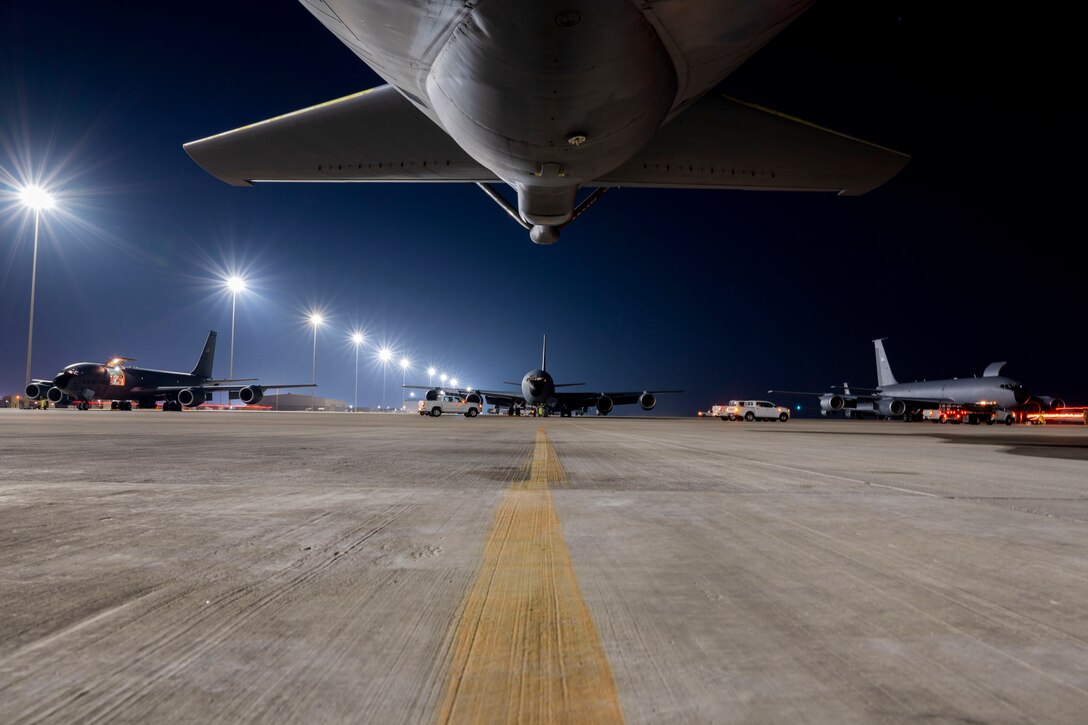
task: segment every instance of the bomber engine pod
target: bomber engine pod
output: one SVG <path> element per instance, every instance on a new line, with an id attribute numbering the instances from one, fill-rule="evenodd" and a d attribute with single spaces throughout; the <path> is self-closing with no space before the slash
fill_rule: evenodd
<path id="1" fill-rule="evenodd" d="M 607 415 L 614 409 L 614 402 L 610 396 L 602 395 L 597 399 L 596 404 L 597 413 L 600 415 Z"/>
<path id="2" fill-rule="evenodd" d="M 638 401 L 643 410 L 650 411 L 656 406 L 656 397 L 653 393 L 647 392 L 643 392 L 639 397 Z"/>
<path id="3" fill-rule="evenodd" d="M 35 383 L 30 383 L 25 389 L 25 393 L 26 397 L 32 400 L 39 400 L 46 399 L 49 391 L 53 388 L 51 386 Z"/>
<path id="4" fill-rule="evenodd" d="M 203 390 L 187 388 L 182 390 L 178 394 L 177 399 L 180 404 L 186 407 L 195 407 L 205 403 L 208 397 Z"/>
<path id="5" fill-rule="evenodd" d="M 56 387 L 52 387 L 47 390 L 46 396 L 49 402 L 56 404 L 62 402 L 66 397 L 65 393 Z"/>
<path id="6" fill-rule="evenodd" d="M 254 405 L 260 403 L 264 396 L 264 388 L 257 386 L 247 386 L 240 389 L 238 393 L 238 397 L 241 402 L 247 405 Z"/>

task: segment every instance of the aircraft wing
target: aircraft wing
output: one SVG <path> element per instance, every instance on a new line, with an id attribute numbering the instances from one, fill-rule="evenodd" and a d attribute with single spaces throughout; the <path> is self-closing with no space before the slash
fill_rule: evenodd
<path id="1" fill-rule="evenodd" d="M 605 392 L 591 392 L 587 391 L 571 392 L 556 392 L 556 397 L 559 402 L 573 408 L 595 406 L 598 399 L 603 396 L 610 397 L 615 405 L 635 404 L 645 391 L 655 395 L 660 394 L 679 393 L 684 391 L 676 390 L 653 390 L 641 391 Z"/>
<path id="2" fill-rule="evenodd" d="M 465 152 L 437 125 L 418 110 L 393 87 L 385 85 L 185 144 L 183 149 L 207 172 L 233 186 L 247 186 L 264 181 L 321 182 L 369 181 L 380 182 L 495 182 L 499 179 Z"/>
<path id="3" fill-rule="evenodd" d="M 137 387 L 132 388 L 130 392 L 137 395 L 156 394 L 166 395 L 188 389 L 212 392 L 220 392 L 224 391 L 235 392 L 250 386 L 238 384 L 205 384 L 205 385 Z M 264 389 L 300 388 L 305 387 L 316 387 L 316 384 L 287 384 L 283 385 L 267 384 L 252 386 Z"/>
<path id="4" fill-rule="evenodd" d="M 841 195 L 860 195 L 878 187 L 899 172 L 909 160 L 909 156 L 814 125 L 765 108 L 718 94 L 708 94 L 667 124 L 632 159 L 593 182 L 607 186 L 812 191 L 836 192 Z"/>
<path id="5" fill-rule="evenodd" d="M 437 388 L 451 394 L 464 396 L 470 393 L 475 393 L 481 395 L 486 400 L 487 404 L 502 405 L 514 405 L 524 403 L 524 398 L 519 392 L 509 391 L 496 391 L 475 389 L 471 391 L 465 389 L 440 386 L 403 385 L 402 388 L 412 389 L 431 390 Z"/>

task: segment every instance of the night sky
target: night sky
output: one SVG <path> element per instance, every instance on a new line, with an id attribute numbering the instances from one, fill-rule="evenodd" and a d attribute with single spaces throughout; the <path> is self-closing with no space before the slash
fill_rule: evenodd
<path id="1" fill-rule="evenodd" d="M 44 217 L 39 254 L 33 376 L 50 378 L 66 363 L 126 355 L 151 368 L 190 369 L 210 328 L 221 332 L 215 373 L 227 375 L 231 301 L 217 280 L 234 269 L 246 273 L 254 290 L 238 300 L 234 375 L 276 383 L 309 382 L 312 338 L 303 314 L 316 305 L 330 318 L 318 338 L 318 393 L 352 401 L 354 352 L 346 337 L 355 326 L 365 331 L 360 404 L 381 403 L 382 375 L 371 354 L 381 342 L 414 360 L 409 382 L 427 382 L 419 369 L 431 364 L 476 387 L 501 387 L 538 363 L 542 333 L 549 336 L 549 369 L 557 379 L 604 389 L 684 388 L 686 394 L 661 398 L 657 412 L 686 415 L 733 397 L 764 397 L 770 387 L 819 391 L 835 383 L 875 384 L 871 338 L 883 336 L 898 380 L 978 375 L 990 361 L 1009 360 L 1006 372 L 1033 391 L 1088 404 L 1084 338 L 1085 274 L 1072 260 L 1085 241 L 1083 123 L 1073 109 L 1083 91 L 1083 58 L 1068 19 L 948 8 L 941 3 L 819 2 L 719 87 L 723 92 L 907 153 L 914 158 L 901 175 L 867 196 L 709 191 L 614 190 L 569 227 L 556 247 L 534 247 L 524 231 L 472 185 L 383 184 L 227 186 L 201 170 L 181 149 L 185 142 L 379 85 L 379 79 L 296 1 L 272 2 L 100 3 L 5 3 L 0 14 L 0 349 L 0 393 L 21 391 L 25 364 L 32 231 L 26 214 L 11 202 L 12 183 L 39 177 L 54 187 L 62 208 Z M 388 401 L 399 402 L 400 370 L 389 370 Z"/>

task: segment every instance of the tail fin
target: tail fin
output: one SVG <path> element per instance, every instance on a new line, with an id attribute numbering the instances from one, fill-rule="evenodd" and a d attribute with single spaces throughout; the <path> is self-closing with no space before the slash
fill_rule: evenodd
<path id="1" fill-rule="evenodd" d="M 897 381 L 892 372 L 883 345 L 883 338 L 873 340 L 874 345 L 877 371 L 877 383 L 878 387 L 897 384 Z"/>
<path id="2" fill-rule="evenodd" d="M 210 331 L 202 352 L 191 374 L 197 376 L 208 378 L 212 377 L 213 364 L 217 335 L 217 331 Z"/>
<path id="3" fill-rule="evenodd" d="M 544 334 L 543 339 L 542 359 L 541 364 L 541 370 L 546 372 L 546 334 Z"/>

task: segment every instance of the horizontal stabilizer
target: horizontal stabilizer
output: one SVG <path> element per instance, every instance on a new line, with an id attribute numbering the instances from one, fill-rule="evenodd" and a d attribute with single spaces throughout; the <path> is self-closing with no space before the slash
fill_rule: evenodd
<path id="1" fill-rule="evenodd" d="M 325 182 L 363 181 L 386 182 L 498 182 L 494 174 L 476 162 L 440 128 L 390 86 L 382 86 L 186 144 L 183 149 L 206 171 L 231 185 L 244 186 L 264 181 Z"/>
<path id="2" fill-rule="evenodd" d="M 836 192 L 843 195 L 861 195 L 879 186 L 897 174 L 909 160 L 909 156 L 801 121 L 774 111 L 717 94 L 707 95 L 665 125 L 634 158 L 590 184 L 609 186 L 812 191 Z"/>

